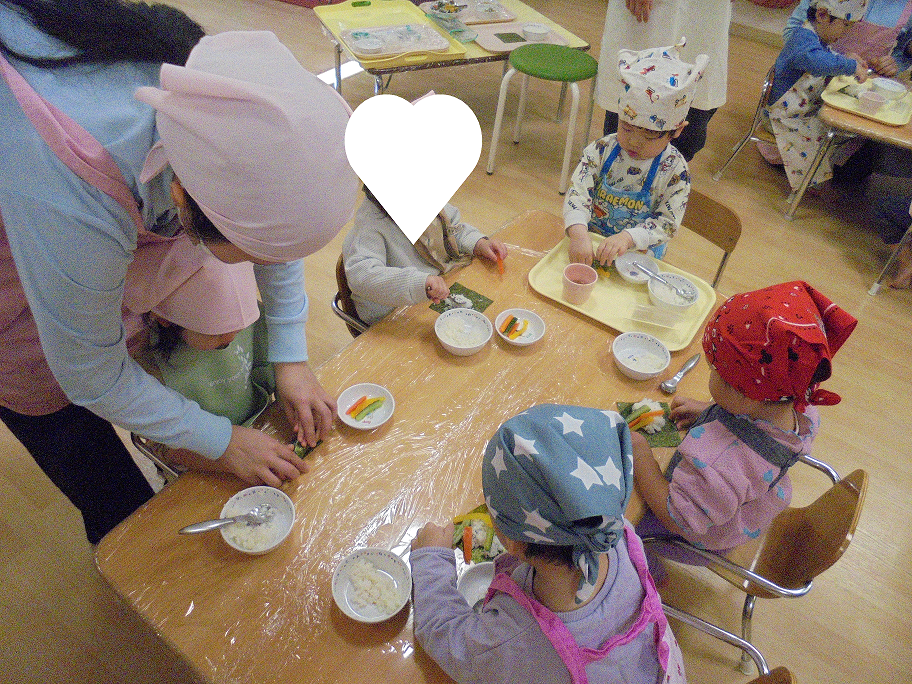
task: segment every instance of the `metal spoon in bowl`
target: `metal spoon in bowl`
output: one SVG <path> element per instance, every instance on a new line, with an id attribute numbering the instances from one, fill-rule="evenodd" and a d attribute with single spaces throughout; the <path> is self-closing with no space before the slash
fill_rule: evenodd
<path id="1" fill-rule="evenodd" d="M 242 522 L 252 526 L 257 526 L 270 520 L 274 516 L 275 512 L 273 508 L 269 503 L 258 505 L 247 513 L 229 518 L 222 518 L 205 521 L 189 525 L 178 531 L 182 534 L 193 534 L 218 529 L 235 523 Z"/>
<path id="2" fill-rule="evenodd" d="M 696 293 L 684 290 L 672 284 L 664 278 L 654 273 L 634 260 L 629 264 L 652 279 L 663 284 L 672 290 L 675 294 L 689 302 L 694 300 L 696 297 Z"/>
<path id="3" fill-rule="evenodd" d="M 702 354 L 698 353 L 689 359 L 679 371 L 671 378 L 661 383 L 660 388 L 666 393 L 671 394 L 675 392 L 678 384 L 685 374 L 686 374 L 696 366 L 700 360 Z"/>

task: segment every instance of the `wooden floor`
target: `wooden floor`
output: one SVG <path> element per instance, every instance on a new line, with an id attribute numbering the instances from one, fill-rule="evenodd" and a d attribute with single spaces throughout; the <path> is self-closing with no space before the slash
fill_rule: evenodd
<path id="1" fill-rule="evenodd" d="M 866 506 L 856 536 L 842 560 L 817 580 L 809 597 L 790 601 L 758 601 L 754 622 L 755 642 L 773 665 L 788 665 L 803 682 L 912 682 L 912 521 L 912 431 L 909 419 L 912 408 L 912 292 L 885 290 L 874 298 L 866 293 L 889 253 L 870 227 L 864 195 L 831 192 L 806 200 L 791 223 L 782 217 L 783 200 L 788 186 L 782 173 L 766 165 L 753 148 L 747 148 L 718 184 L 709 179 L 751 120 L 761 80 L 775 56 L 774 48 L 738 38 L 731 43 L 729 101 L 711 121 L 708 144 L 691 165 L 695 186 L 732 207 L 743 219 L 744 233 L 719 287 L 727 294 L 792 279 L 808 280 L 861 320 L 856 331 L 836 358 L 834 377 L 826 386 L 845 397 L 839 406 L 822 408 L 823 426 L 814 451 L 844 474 L 861 466 L 871 477 Z M 98 577 L 77 515 L 67 501 L 53 488 L 17 442 L 4 432 L 0 436 L 0 684 L 135 684 L 194 681 L 162 641 L 124 607 Z M 556 191 L 564 129 L 550 120 L 557 98 L 557 89 L 538 87 L 530 97 L 524 141 L 518 146 L 501 144 L 495 176 L 484 171 L 501 70 L 497 64 L 417 72 L 395 77 L 389 91 L 410 99 L 431 89 L 460 97 L 476 112 L 486 138 L 481 162 L 453 199 L 467 220 L 491 232 L 519 213 L 532 207 L 559 212 L 562 202 Z M 307 69 L 319 73 L 332 67 L 332 51 L 311 11 L 271 0 L 172 0 L 212 32 L 230 29 L 271 29 L 290 46 Z M 312 300 L 308 331 L 312 362 L 318 366 L 351 339 L 328 305 L 334 289 L 333 270 L 342 236 L 308 261 L 307 288 Z M 727 646 L 677 625 L 691 683 L 744 683 L 748 678 L 735 670 L 736 652 Z M 676 572 L 667 599 L 737 630 L 740 598 L 726 588 Z M 598 46 L 605 9 L 604 0 L 530 0 L 532 5 Z M 719 253 L 684 233 L 669 247 L 669 262 L 710 278 Z M 826 486 L 822 476 L 798 465 L 794 471 L 796 505 L 811 501 Z M 372 94 L 371 80 L 362 74 L 345 81 L 345 95 L 354 107 Z M 706 398 L 706 389 L 683 382 L 683 391 Z M 597 110 L 592 135 L 596 136 L 602 114 Z"/>

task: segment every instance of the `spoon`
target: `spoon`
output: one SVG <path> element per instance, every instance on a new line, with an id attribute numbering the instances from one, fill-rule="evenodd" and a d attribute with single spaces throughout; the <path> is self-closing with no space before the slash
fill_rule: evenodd
<path id="1" fill-rule="evenodd" d="M 699 363 L 702 354 L 698 353 L 687 360 L 687 361 L 678 373 L 677 373 L 671 378 L 661 383 L 660 388 L 666 393 L 671 394 L 675 392 L 678 384 L 683 377 Z"/>
<path id="2" fill-rule="evenodd" d="M 239 522 L 244 522 L 252 526 L 257 526 L 269 521 L 273 517 L 274 513 L 273 507 L 269 504 L 262 504 L 244 514 L 228 518 L 222 518 L 205 521 L 189 525 L 178 531 L 182 534 L 193 534 L 218 529 Z"/>
<path id="3" fill-rule="evenodd" d="M 693 301 L 697 297 L 695 293 L 684 290 L 674 285 L 673 285 L 664 278 L 654 273 L 637 262 L 632 260 L 629 264 L 637 270 L 654 280 L 665 285 L 673 291 L 680 297 L 688 301 Z"/>

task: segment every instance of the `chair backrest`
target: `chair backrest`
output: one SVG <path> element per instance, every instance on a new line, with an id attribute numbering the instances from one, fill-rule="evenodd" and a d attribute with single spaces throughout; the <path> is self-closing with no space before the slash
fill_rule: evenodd
<path id="1" fill-rule="evenodd" d="M 334 300 L 334 304 L 338 304 L 339 308 L 349 317 L 354 320 L 352 322 L 346 321 L 346 325 L 353 337 L 356 337 L 368 327 L 359 317 L 352 297 L 352 293 L 347 281 L 343 257 L 341 254 L 337 261 L 335 272 L 338 290 Z"/>
<path id="2" fill-rule="evenodd" d="M 738 215 L 728 207 L 704 194 L 698 190 L 691 188 L 682 225 L 722 249 L 724 253 L 711 286 L 716 287 L 730 255 L 739 241 L 742 229 L 741 221 Z"/>
<path id="3" fill-rule="evenodd" d="M 780 666 L 772 670 L 767 674 L 763 674 L 756 678 L 751 680 L 746 684 L 795 684 L 796 679 L 787 668 Z"/>
<path id="4" fill-rule="evenodd" d="M 774 521 L 761 544 L 754 569 L 757 573 L 781 586 L 792 589 L 803 586 L 830 567 L 840 558 L 848 547 L 858 523 L 867 487 L 867 473 L 860 469 L 843 478 L 806 507 L 785 509 Z M 757 587 L 749 587 L 748 592 L 759 597 L 774 596 Z"/>

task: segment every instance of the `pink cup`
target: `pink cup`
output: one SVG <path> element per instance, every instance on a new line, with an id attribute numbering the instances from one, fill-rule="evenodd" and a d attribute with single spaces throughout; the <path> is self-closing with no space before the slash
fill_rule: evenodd
<path id="1" fill-rule="evenodd" d="M 868 114 L 875 114 L 886 102 L 886 98 L 881 94 L 868 90 L 859 94 L 858 98 L 860 110 Z"/>
<path id="2" fill-rule="evenodd" d="M 575 305 L 582 305 L 591 294 L 598 278 L 598 273 L 590 266 L 580 263 L 570 263 L 563 271 L 563 296 L 566 301 Z"/>

